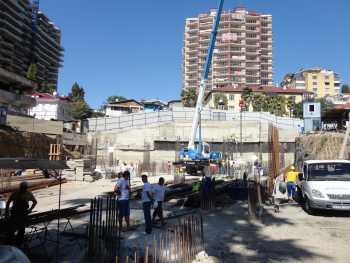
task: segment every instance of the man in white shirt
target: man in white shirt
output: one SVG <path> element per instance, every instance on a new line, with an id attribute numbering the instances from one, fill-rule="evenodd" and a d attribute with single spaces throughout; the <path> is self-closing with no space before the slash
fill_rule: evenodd
<path id="1" fill-rule="evenodd" d="M 153 186 L 154 196 L 155 202 L 157 202 L 157 205 L 153 213 L 152 222 L 154 225 L 156 222 L 156 220 L 155 220 L 157 216 L 159 217 L 162 225 L 163 225 L 164 227 L 165 223 L 163 216 L 163 210 L 162 205 L 164 201 L 165 194 L 165 190 L 164 183 L 165 181 L 163 177 L 160 177 L 158 182 L 159 183 Z"/>
<path id="2" fill-rule="evenodd" d="M 119 227 L 122 228 L 122 225 L 123 217 L 125 218 L 127 230 L 130 226 L 129 216 L 130 217 L 129 195 L 130 187 L 129 182 L 129 178 L 130 174 L 129 171 L 125 171 L 122 178 L 117 180 L 117 184 L 115 188 L 115 190 L 117 193 L 118 206 L 119 218 Z"/>
<path id="3" fill-rule="evenodd" d="M 145 231 L 147 234 L 151 234 L 152 232 L 151 210 L 151 206 L 153 201 L 153 193 L 151 184 L 148 183 L 148 180 L 147 175 L 143 174 L 142 177 L 142 181 L 144 184 L 142 191 L 141 198 L 142 196 L 142 202 L 144 215 L 145 223 Z"/>
<path id="4" fill-rule="evenodd" d="M 123 173 L 122 172 L 118 172 L 117 174 L 116 183 L 114 190 L 116 196 L 116 200 L 119 200 L 121 193 L 119 189 L 119 186 L 123 176 Z"/>

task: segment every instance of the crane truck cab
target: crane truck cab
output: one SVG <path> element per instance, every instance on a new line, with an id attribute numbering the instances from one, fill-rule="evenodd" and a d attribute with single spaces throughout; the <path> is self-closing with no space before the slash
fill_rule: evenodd
<path id="1" fill-rule="evenodd" d="M 306 212 L 312 214 L 316 209 L 337 210 L 350 210 L 350 161 L 346 160 L 309 160 L 304 162 L 302 169 L 302 173 L 299 173 L 297 185 L 298 191 L 301 195 Z"/>

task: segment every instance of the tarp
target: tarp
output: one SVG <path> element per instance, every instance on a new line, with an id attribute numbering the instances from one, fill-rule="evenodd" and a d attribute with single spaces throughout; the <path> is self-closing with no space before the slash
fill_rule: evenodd
<path id="1" fill-rule="evenodd" d="M 56 161 L 41 159 L 16 158 L 0 158 L 0 169 L 41 169 L 56 170 L 60 170 L 67 169 L 70 168 L 66 165 L 66 161 Z"/>

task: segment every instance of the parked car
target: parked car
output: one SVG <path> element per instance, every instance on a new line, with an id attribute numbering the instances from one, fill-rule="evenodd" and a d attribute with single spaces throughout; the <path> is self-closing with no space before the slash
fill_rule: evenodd
<path id="1" fill-rule="evenodd" d="M 299 197 L 303 199 L 304 209 L 311 214 L 317 209 L 338 210 L 350 210 L 350 161 L 346 160 L 309 160 L 304 162 L 303 167 L 303 171 L 299 175 L 297 186 L 298 188 Z"/>

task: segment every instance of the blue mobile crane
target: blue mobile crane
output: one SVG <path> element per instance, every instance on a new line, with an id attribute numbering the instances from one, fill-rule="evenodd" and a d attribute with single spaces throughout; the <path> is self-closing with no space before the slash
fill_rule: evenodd
<path id="1" fill-rule="evenodd" d="M 173 164 L 181 164 L 185 166 L 188 173 L 192 174 L 196 174 L 198 171 L 202 170 L 211 163 L 217 163 L 221 160 L 222 156 L 222 152 L 214 152 L 210 151 L 209 144 L 202 141 L 201 128 L 201 113 L 203 105 L 205 91 L 210 69 L 219 25 L 224 4 L 224 0 L 220 0 L 220 2 L 213 25 L 211 33 L 211 38 L 209 44 L 207 56 L 202 77 L 200 84 L 197 101 L 192 124 L 192 128 L 189 140 L 188 147 L 180 150 L 179 155 L 179 161 Z M 198 131 L 198 141 L 197 146 L 195 142 L 197 133 Z"/>

